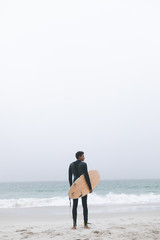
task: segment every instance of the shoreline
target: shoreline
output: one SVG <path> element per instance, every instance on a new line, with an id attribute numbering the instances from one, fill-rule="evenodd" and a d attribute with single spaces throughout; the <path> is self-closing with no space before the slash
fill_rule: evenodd
<path id="1" fill-rule="evenodd" d="M 133 211 L 131 212 L 142 211 L 160 211 L 160 205 L 159 203 L 155 204 L 151 203 L 153 204 L 123 204 L 97 205 L 92 205 L 88 204 L 88 209 L 90 212 L 91 213 L 99 213 L 103 212 L 107 213 L 112 212 L 110 213 L 117 212 L 128 212 Z M 30 207 L 16 207 L 4 208 L 0 208 L 0 216 L 4 213 L 10 212 L 10 214 L 18 213 L 24 212 L 29 213 L 34 211 L 35 213 L 38 212 L 43 212 L 43 214 L 50 214 L 51 209 L 55 215 L 61 215 L 68 214 L 70 208 L 71 209 L 73 204 L 73 202 L 72 201 L 71 206 L 70 205 L 66 206 L 40 206 L 34 207 L 36 206 Z M 78 202 L 78 206 L 77 211 L 79 211 L 79 209 L 82 209 L 82 205 L 80 201 L 80 205 Z"/>

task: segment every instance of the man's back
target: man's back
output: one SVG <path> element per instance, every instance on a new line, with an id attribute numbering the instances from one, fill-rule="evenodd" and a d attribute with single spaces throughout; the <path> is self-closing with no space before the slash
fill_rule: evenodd
<path id="1" fill-rule="evenodd" d="M 69 180 L 70 186 L 71 186 L 73 182 L 83 174 L 84 174 L 86 181 L 90 190 L 92 189 L 92 188 L 90 180 L 88 173 L 87 165 L 86 163 L 79 160 L 75 160 L 77 161 L 72 162 L 69 167 Z M 72 180 L 72 174 L 74 175 L 74 179 L 72 183 Z"/>

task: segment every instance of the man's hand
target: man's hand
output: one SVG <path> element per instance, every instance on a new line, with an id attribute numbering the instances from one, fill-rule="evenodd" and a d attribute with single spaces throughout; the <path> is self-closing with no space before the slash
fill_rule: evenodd
<path id="1" fill-rule="evenodd" d="M 91 193 L 94 191 L 92 189 L 88 191 Z"/>

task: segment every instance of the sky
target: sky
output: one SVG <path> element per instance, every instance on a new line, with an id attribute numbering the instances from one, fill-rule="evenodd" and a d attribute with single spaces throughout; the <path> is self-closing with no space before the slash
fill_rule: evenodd
<path id="1" fill-rule="evenodd" d="M 1 0 L 0 5 L 0 167 L 1 171 L 0 182 L 21 181 L 48 181 L 63 180 L 68 181 L 68 168 L 70 163 L 76 160 L 75 155 L 76 151 L 83 151 L 88 168 L 88 171 L 94 169 L 98 170 L 102 179 L 131 179 L 160 178 L 160 44 L 160 33 L 159 29 L 160 15 L 160 4 L 159 0 L 111 1 L 94 0 L 83 1 L 63 1 L 59 0 L 55 1 L 47 0 L 9 1 Z"/>

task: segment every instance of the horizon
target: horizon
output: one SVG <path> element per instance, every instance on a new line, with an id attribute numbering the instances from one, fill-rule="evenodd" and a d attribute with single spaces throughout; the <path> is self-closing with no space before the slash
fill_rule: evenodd
<path id="1" fill-rule="evenodd" d="M 1 183 L 19 183 L 23 182 L 21 183 L 36 182 L 67 182 L 68 184 L 70 183 L 66 180 L 42 180 L 44 181 L 40 180 L 30 180 L 28 181 L 16 181 L 0 182 Z M 133 178 L 129 178 L 127 179 L 100 179 L 100 183 L 102 181 L 125 181 L 140 180 L 160 180 L 160 178 L 139 178 L 131 179 Z"/>

